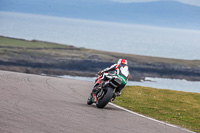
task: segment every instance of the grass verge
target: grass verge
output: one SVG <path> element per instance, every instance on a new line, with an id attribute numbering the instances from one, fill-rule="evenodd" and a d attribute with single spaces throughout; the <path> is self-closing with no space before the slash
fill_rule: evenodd
<path id="1" fill-rule="evenodd" d="M 170 90 L 156 89 L 148 87 L 132 86 L 127 86 L 123 91 L 122 95 L 116 99 L 114 103 L 118 105 L 133 111 L 155 119 L 159 120 L 186 128 L 195 132 L 200 133 L 200 94 L 198 93 L 194 93 L 175 91 Z"/>

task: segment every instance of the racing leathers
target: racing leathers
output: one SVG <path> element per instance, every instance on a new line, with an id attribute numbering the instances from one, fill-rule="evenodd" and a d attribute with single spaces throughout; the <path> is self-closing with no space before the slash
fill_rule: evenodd
<path id="1" fill-rule="evenodd" d="M 117 96 L 119 96 L 121 93 L 122 89 L 126 86 L 128 78 L 129 78 L 130 74 L 128 68 L 129 67 L 125 64 L 119 63 L 121 64 L 115 64 L 111 66 L 108 68 L 106 68 L 99 73 L 111 72 L 109 71 L 114 71 L 114 75 L 115 75 L 122 80 L 122 84 L 118 87 L 116 89 L 117 94 L 118 92 Z"/>

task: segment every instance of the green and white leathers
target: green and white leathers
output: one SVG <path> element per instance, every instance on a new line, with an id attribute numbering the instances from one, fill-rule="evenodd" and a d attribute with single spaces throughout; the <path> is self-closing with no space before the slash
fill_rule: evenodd
<path id="1" fill-rule="evenodd" d="M 123 59 L 119 59 L 118 63 L 111 66 L 112 67 L 107 68 L 100 72 L 104 73 L 103 72 L 115 71 L 116 76 L 120 78 L 121 79 L 123 84 L 126 85 L 127 84 L 127 80 L 130 74 L 128 69 L 128 65 L 127 60 Z"/>

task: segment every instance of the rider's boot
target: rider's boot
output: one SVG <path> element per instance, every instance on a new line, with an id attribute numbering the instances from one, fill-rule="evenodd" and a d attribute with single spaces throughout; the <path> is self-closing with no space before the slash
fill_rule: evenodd
<path id="1" fill-rule="evenodd" d="M 118 91 L 116 92 L 115 93 L 115 94 L 117 97 L 121 95 L 122 94 Z"/>
<path id="2" fill-rule="evenodd" d="M 116 99 L 115 98 L 121 95 L 121 93 L 117 91 L 117 92 L 114 93 L 112 99 L 109 101 L 112 102 Z"/>

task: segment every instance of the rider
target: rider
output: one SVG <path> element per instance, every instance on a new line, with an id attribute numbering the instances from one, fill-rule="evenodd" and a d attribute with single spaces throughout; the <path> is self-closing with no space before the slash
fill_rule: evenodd
<path id="1" fill-rule="evenodd" d="M 130 75 L 128 68 L 128 65 L 127 60 L 123 59 L 119 59 L 117 63 L 118 64 L 114 64 L 108 68 L 106 68 L 103 70 L 97 73 L 100 73 L 98 74 L 106 73 L 112 71 L 116 72 L 113 74 L 122 80 L 122 84 L 118 87 L 117 87 L 115 95 L 112 97 L 115 98 L 116 96 L 120 96 L 121 94 L 122 89 L 124 88 L 127 83 L 127 81 Z M 95 87 L 94 90 L 92 91 L 95 91 Z"/>

